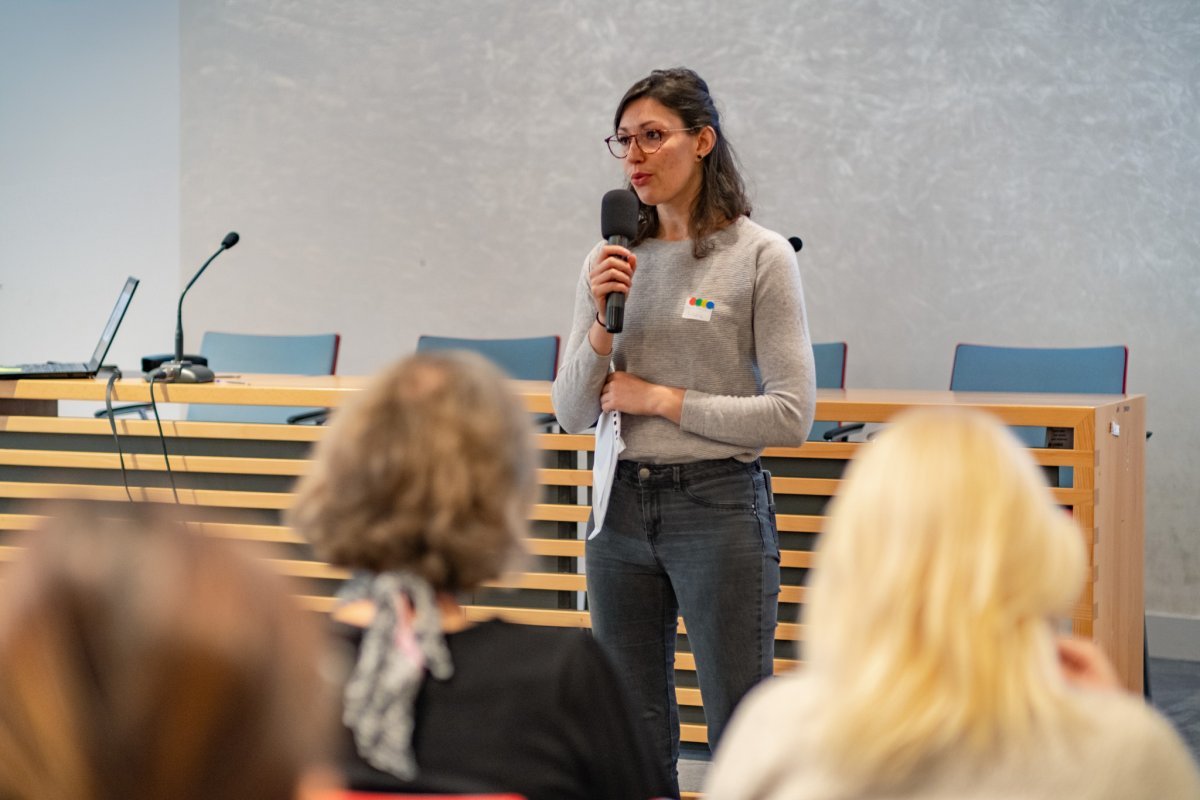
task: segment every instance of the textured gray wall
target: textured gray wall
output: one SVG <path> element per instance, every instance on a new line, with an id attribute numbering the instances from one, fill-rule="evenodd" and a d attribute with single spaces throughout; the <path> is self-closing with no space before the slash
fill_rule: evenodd
<path id="1" fill-rule="evenodd" d="M 182 0 L 182 247 L 187 273 L 234 227 L 245 239 L 195 290 L 190 326 L 251 331 L 339 330 L 345 336 L 342 372 L 365 372 L 412 348 L 419 332 L 484 336 L 565 332 L 579 262 L 598 234 L 598 198 L 620 181 L 619 165 L 602 148 L 613 106 L 626 86 L 654 66 L 688 64 L 708 78 L 751 179 L 759 221 L 807 241 L 801 260 L 815 339 L 850 342 L 850 385 L 943 388 L 956 341 L 1028 345 L 1130 344 L 1129 391 L 1149 394 L 1152 439 L 1148 445 L 1148 605 L 1155 610 L 1200 615 L 1200 547 L 1195 524 L 1200 438 L 1191 410 L 1200 388 L 1194 353 L 1200 329 L 1200 225 L 1200 5 L 1193 0 L 968 2 L 764 0 L 756 3 L 708 2 L 340 2 L 333 0 Z"/>
<path id="2" fill-rule="evenodd" d="M 88 359 L 127 275 L 143 280 L 107 359 L 136 370 L 140 354 L 171 349 L 179 266 L 179 12 L 177 3 L 158 0 L 109 0 L 103 4 L 74 0 L 6 0 L 0 3 L 0 363 Z"/>

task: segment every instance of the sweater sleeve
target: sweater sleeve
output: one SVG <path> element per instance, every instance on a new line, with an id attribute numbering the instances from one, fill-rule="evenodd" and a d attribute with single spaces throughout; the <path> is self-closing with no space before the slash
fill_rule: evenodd
<path id="1" fill-rule="evenodd" d="M 753 299 L 753 326 L 755 358 L 763 389 L 763 394 L 750 397 L 724 396 L 688 389 L 685 395 L 680 425 L 683 430 L 715 440 L 755 448 L 770 446 L 800 446 L 806 439 L 812 426 L 815 407 L 815 370 L 801 282 L 794 252 L 782 237 L 773 236 L 762 245 L 758 254 Z"/>
<path id="2" fill-rule="evenodd" d="M 585 259 L 577 286 L 571 331 L 560 367 L 552 387 L 552 401 L 559 424 L 569 433 L 582 433 L 595 424 L 601 413 L 599 396 L 611 361 L 611 355 L 600 355 L 595 352 L 588 338 L 588 333 L 597 312 L 592 299 L 589 281 L 590 265 L 600 247 L 599 243 Z"/>

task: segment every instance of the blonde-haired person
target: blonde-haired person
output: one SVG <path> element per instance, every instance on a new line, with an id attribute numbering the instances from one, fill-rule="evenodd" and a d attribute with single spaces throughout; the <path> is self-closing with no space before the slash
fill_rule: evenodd
<path id="1" fill-rule="evenodd" d="M 482 359 L 462 352 L 414 355 L 384 371 L 354 402 L 340 411 L 318 447 L 312 471 L 300 483 L 290 521 L 324 560 L 367 573 L 348 585 L 336 617 L 339 632 L 357 652 L 356 665 L 345 691 L 345 775 L 352 789 L 421 792 L 517 792 L 531 800 L 585 798 L 643 799 L 665 793 L 666 779 L 658 773 L 613 672 L 596 644 L 583 632 L 519 626 L 497 620 L 469 623 L 459 596 L 502 574 L 520 553 L 535 489 L 530 419 L 498 370 Z"/>
<path id="2" fill-rule="evenodd" d="M 746 700 L 717 754 L 707 793 L 716 800 L 796 798 L 1200 798 L 1200 778 L 1186 749 L 1168 723 L 1139 699 L 1120 691 L 1106 658 L 1090 643 L 1056 637 L 1054 618 L 1068 615 L 1081 590 L 1085 564 L 1081 534 L 1068 515 L 1055 505 L 1033 461 L 999 423 L 981 413 L 962 410 L 920 410 L 901 416 L 851 464 L 820 542 L 806 614 L 805 667 L 765 685 Z"/>
<path id="3" fill-rule="evenodd" d="M 224 542 L 189 533 L 162 512 L 138 504 L 117 509 L 70 506 L 30 537 L 27 552 L 6 571 L 0 598 L 0 798 L 7 800 L 286 800 L 323 794 L 319 779 L 334 732 L 326 685 L 320 673 L 321 635 L 317 627 L 286 593 L 280 579 Z"/>

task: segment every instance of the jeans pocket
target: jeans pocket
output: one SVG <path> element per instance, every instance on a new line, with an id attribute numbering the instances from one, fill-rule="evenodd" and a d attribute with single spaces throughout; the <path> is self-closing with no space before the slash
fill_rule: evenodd
<path id="1" fill-rule="evenodd" d="M 712 509 L 753 512 L 756 507 L 756 484 L 751 474 L 743 471 L 730 471 L 691 479 L 681 486 L 683 493 L 694 503 Z"/>

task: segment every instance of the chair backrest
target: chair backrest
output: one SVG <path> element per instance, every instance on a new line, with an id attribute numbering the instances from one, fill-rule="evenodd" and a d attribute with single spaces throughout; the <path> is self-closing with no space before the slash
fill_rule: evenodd
<path id="1" fill-rule="evenodd" d="M 1125 394 L 1128 350 L 1124 345 L 1086 348 L 1025 348 L 959 344 L 956 349 L 950 384 L 951 391 L 1035 392 L 1040 393 L 1096 394 Z"/>
<path id="2" fill-rule="evenodd" d="M 842 389 L 845 385 L 845 374 L 847 351 L 847 344 L 843 342 L 813 343 L 813 349 L 817 388 Z M 815 421 L 808 441 L 821 441 L 826 431 L 831 430 L 840 424 L 836 421 Z"/>
<path id="3" fill-rule="evenodd" d="M 1126 390 L 1128 348 L 1122 345 L 1086 348 L 1026 348 L 960 344 L 956 348 L 950 384 L 951 391 L 1022 392 L 1076 394 L 1124 394 Z M 1046 447 L 1045 428 L 1013 427 L 1013 431 L 1028 447 Z M 1063 478 L 1071 474 L 1064 471 Z"/>
<path id="4" fill-rule="evenodd" d="M 512 377 L 521 380 L 554 380 L 557 370 L 560 341 L 557 335 L 511 339 L 470 339 L 423 335 L 418 338 L 417 351 L 422 352 L 441 350 L 464 350 L 474 352 L 487 358 L 496 364 Z"/>
<path id="5" fill-rule="evenodd" d="M 829 388 L 840 389 L 845 387 L 845 374 L 847 350 L 847 344 L 843 342 L 828 342 L 812 344 L 816 371 L 816 382 L 817 388 Z"/>
<path id="6" fill-rule="evenodd" d="M 335 371 L 340 341 L 339 334 L 295 335 L 267 335 L 206 332 L 199 351 L 208 358 L 210 368 L 217 373 L 261 374 L 333 375 Z M 192 403 L 189 407 L 187 419 L 197 421 L 284 423 L 289 416 L 309 410 L 300 407 L 236 406 Z"/>

